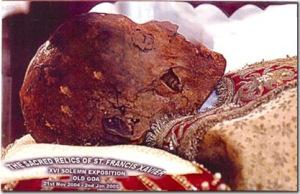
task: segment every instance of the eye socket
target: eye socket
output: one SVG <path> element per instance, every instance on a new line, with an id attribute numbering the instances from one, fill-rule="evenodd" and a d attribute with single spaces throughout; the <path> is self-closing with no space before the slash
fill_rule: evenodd
<path id="1" fill-rule="evenodd" d="M 104 128 L 106 131 L 116 135 L 125 136 L 132 135 L 132 132 L 123 120 L 117 117 L 111 117 L 109 118 L 104 118 L 102 121 Z"/>
<path id="2" fill-rule="evenodd" d="M 178 77 L 174 72 L 173 69 L 169 69 L 166 73 L 161 76 L 160 79 L 171 89 L 176 92 L 182 92 L 183 88 L 183 84 L 180 81 Z"/>

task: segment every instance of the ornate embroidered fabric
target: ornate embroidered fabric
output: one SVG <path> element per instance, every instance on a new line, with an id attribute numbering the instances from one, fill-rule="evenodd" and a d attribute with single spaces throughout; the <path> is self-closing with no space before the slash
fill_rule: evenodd
<path id="1" fill-rule="evenodd" d="M 165 119 L 159 120 L 152 125 L 152 131 L 147 136 L 146 142 L 148 145 L 158 147 L 190 160 L 201 160 L 200 163 L 205 162 L 205 149 L 212 145 L 205 145 L 206 137 L 215 126 L 221 125 L 225 122 L 238 119 L 239 118 L 246 124 L 249 119 L 249 115 L 254 112 L 258 111 L 263 108 L 262 105 L 267 104 L 271 101 L 278 98 L 284 100 L 281 94 L 283 90 L 296 95 L 295 89 L 297 82 L 297 57 L 289 58 L 257 63 L 246 67 L 238 72 L 232 72 L 225 75 L 221 81 L 217 88 L 217 92 L 219 100 L 216 107 L 208 111 L 167 121 Z M 270 188 L 270 185 L 250 186 L 236 181 L 233 187 L 252 189 L 265 189 Z M 240 151 L 236 151 L 237 155 L 251 152 L 247 149 Z M 234 132 L 235 126 L 229 126 L 225 129 L 232 129 Z M 230 137 L 223 141 L 236 141 Z M 291 121 L 287 120 L 287 124 L 292 127 Z M 247 143 L 242 141 L 240 147 Z M 222 139 L 223 131 L 219 133 Z M 296 114 L 296 111 L 291 111 L 292 114 Z M 263 138 L 268 138 L 267 133 Z M 225 142 L 226 145 L 232 142 Z M 281 117 L 279 112 L 277 117 Z M 243 180 L 247 180 L 244 175 Z M 285 114 L 283 110 L 281 114 Z M 253 130 L 250 127 L 249 131 Z M 291 98 L 289 101 L 293 101 Z M 213 152 L 211 149 L 209 152 Z"/>
<path id="2" fill-rule="evenodd" d="M 206 129 L 223 120 L 235 118 L 246 114 L 261 104 L 266 102 L 273 98 L 284 89 L 296 86 L 297 80 L 297 58 L 294 57 L 289 58 L 257 63 L 246 67 L 240 71 L 226 74 L 217 87 L 217 91 L 219 98 L 219 103 L 215 108 L 203 113 L 176 118 L 168 121 L 167 118 L 162 118 L 161 120 L 157 120 L 151 127 L 152 130 L 147 134 L 146 143 L 151 146 L 162 148 L 171 152 L 181 152 L 178 150 L 182 142 L 183 138 L 188 139 L 185 143 L 191 145 L 187 147 L 193 147 L 194 144 L 202 138 L 206 131 Z M 193 159 L 194 154 L 183 150 L 182 154 L 188 156 L 189 159 Z M 188 136 L 194 137 L 189 139 Z M 195 128 L 198 130 L 191 130 Z"/>

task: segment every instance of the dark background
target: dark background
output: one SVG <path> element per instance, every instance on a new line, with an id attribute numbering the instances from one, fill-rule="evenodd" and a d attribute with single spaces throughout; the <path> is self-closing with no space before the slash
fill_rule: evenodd
<path id="1" fill-rule="evenodd" d="M 72 16 L 87 12 L 101 1 L 69 1 L 57 2 L 30 2 L 30 9 L 28 14 L 13 14 L 5 17 L 2 21 L 2 35 L 2 76 L 3 93 L 2 120 L 2 146 L 4 147 L 26 133 L 22 113 L 20 107 L 19 92 L 27 66 L 40 45 L 47 40 L 51 33 L 53 33 L 59 25 Z M 218 7 L 229 17 L 239 8 L 244 5 L 249 3 L 254 4 L 264 10 L 268 5 L 273 4 L 295 3 L 297 2 L 212 2 L 208 2 L 202 1 L 200 2 L 189 2 L 194 6 L 204 3 L 208 3 L 213 4 Z"/>

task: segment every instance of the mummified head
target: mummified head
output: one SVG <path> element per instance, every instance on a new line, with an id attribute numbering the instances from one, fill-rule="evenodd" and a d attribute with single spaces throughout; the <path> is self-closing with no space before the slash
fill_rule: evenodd
<path id="1" fill-rule="evenodd" d="M 21 103 L 27 129 L 38 142 L 55 142 L 63 144 L 88 144 L 95 145 L 133 143 L 141 143 L 145 134 L 152 120 L 164 113 L 193 111 L 203 103 L 224 72 L 225 66 L 225 61 L 222 55 L 208 50 L 200 44 L 196 45 L 188 42 L 176 32 L 177 26 L 167 22 L 159 22 L 153 21 L 143 24 L 136 24 L 124 16 L 120 15 L 91 13 L 76 17 L 60 26 L 47 42 L 41 46 L 28 67 L 20 93 Z"/>

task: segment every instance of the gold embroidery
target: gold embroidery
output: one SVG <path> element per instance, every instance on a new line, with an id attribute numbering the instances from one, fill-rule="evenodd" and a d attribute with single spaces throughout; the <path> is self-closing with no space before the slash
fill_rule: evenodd
<path id="1" fill-rule="evenodd" d="M 243 87 L 247 88 L 248 92 L 243 92 L 241 88 L 238 89 L 241 91 L 234 94 L 234 83 L 230 78 L 225 76 L 222 80 L 222 87 L 217 87 L 218 94 L 221 98 L 222 102 L 217 105 L 217 107 L 206 112 L 173 119 L 166 123 L 161 123 L 158 129 L 154 134 L 152 128 L 146 137 L 146 144 L 154 147 L 158 147 L 178 155 L 186 159 L 193 160 L 198 153 L 197 147 L 209 128 L 222 121 L 240 117 L 247 114 L 254 109 L 274 98 L 281 92 L 289 88 L 294 88 L 297 84 L 296 73 L 297 57 L 292 57 L 285 59 L 279 59 L 251 65 L 237 72 L 233 72 L 238 76 L 243 76 L 248 75 L 247 79 L 249 83 L 244 83 Z M 185 127 L 185 130 L 182 136 L 182 138 L 173 133 L 175 127 Z M 261 74 L 267 75 L 259 80 L 255 72 L 256 70 L 266 71 Z M 262 87 L 270 88 L 271 86 L 275 88 L 264 94 L 262 92 Z M 275 84 L 271 84 L 271 79 L 273 79 L 279 84 L 276 88 Z M 281 84 L 282 80 L 288 80 L 288 82 Z M 268 70 L 273 67 L 273 71 Z M 246 103 L 241 103 L 245 101 L 249 101 Z M 229 75 L 233 73 L 226 73 Z"/>
<path id="2" fill-rule="evenodd" d="M 178 175 L 173 175 L 171 176 L 172 178 L 173 179 L 183 187 L 186 189 L 184 190 L 190 190 L 194 191 L 198 190 L 197 187 L 196 187 L 191 183 L 188 181 L 186 177 Z"/>
<path id="3" fill-rule="evenodd" d="M 148 190 L 153 191 L 162 191 L 162 190 L 158 185 L 148 178 L 146 176 L 140 175 L 141 176 L 137 176 L 137 177 Z"/>
<path id="4" fill-rule="evenodd" d="M 3 188 L 3 191 L 13 191 L 16 186 L 17 185 L 19 181 L 11 181 L 13 182 L 6 183 Z"/>

